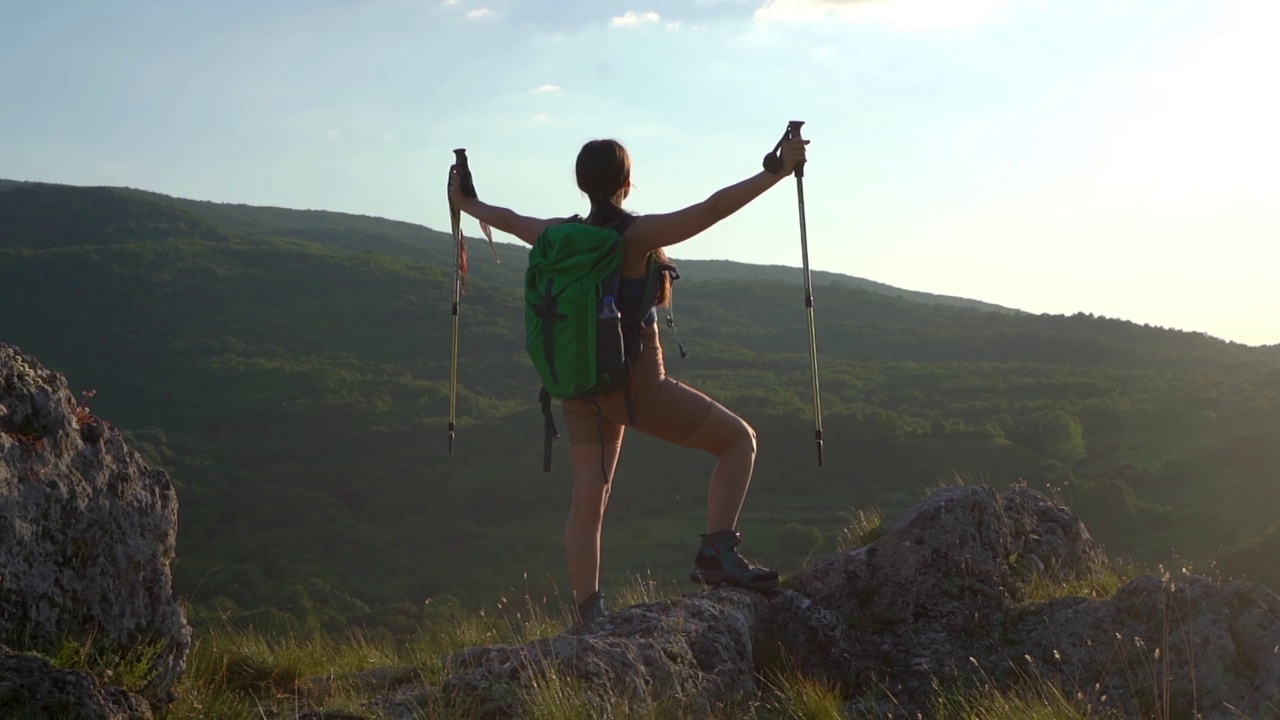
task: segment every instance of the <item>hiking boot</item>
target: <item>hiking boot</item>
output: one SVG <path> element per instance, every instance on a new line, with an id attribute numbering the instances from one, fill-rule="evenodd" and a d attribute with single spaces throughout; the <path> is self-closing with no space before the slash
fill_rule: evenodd
<path id="1" fill-rule="evenodd" d="M 709 586 L 732 585 L 750 589 L 769 589 L 777 586 L 779 582 L 778 574 L 772 570 L 753 566 L 736 551 L 742 539 L 736 530 L 730 529 L 710 534 L 701 534 L 702 542 L 689 577 L 693 582 Z"/>
<path id="2" fill-rule="evenodd" d="M 604 605 L 604 596 L 602 592 L 598 590 L 577 606 L 577 612 L 579 620 L 579 626 L 587 626 L 592 624 L 596 620 L 606 616 L 608 614 Z"/>

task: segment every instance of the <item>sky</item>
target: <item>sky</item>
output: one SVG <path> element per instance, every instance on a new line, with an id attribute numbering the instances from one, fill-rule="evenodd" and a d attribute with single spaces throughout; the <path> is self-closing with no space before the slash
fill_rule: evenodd
<path id="1" fill-rule="evenodd" d="M 128 186 L 203 200 L 351 212 L 448 229 L 445 181 L 455 148 L 466 147 L 481 199 L 533 216 L 558 217 L 588 209 L 573 179 L 573 159 L 584 141 L 607 136 L 622 141 L 632 153 L 634 190 L 627 207 L 639 213 L 678 210 L 754 173 L 790 120 L 803 120 L 810 143 L 804 186 L 809 265 L 914 290 L 978 299 L 1036 313 L 1085 313 L 1196 332 L 1251 345 L 1280 344 L 1280 82 L 1279 4 L 1271 0 L 225 0 L 214 1 L 0 0 L 0 178 L 73 184 Z M 796 183 L 788 180 L 710 230 L 669 250 L 672 256 L 800 267 L 802 258 Z"/>

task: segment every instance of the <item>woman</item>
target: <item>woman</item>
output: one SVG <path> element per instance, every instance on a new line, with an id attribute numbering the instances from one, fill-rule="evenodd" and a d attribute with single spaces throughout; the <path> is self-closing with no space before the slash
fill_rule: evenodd
<path id="1" fill-rule="evenodd" d="M 709 585 L 730 584 L 759 589 L 777 586 L 777 572 L 753 566 L 736 551 L 741 539 L 735 528 L 752 475 L 756 452 L 756 434 L 744 420 L 698 391 L 665 375 L 655 313 L 650 311 L 642 331 L 644 353 L 633 362 L 632 399 L 636 430 L 675 444 L 711 452 L 717 459 L 709 484 L 707 525 L 689 577 L 695 582 Z M 637 309 L 625 303 L 638 304 L 650 254 L 665 263 L 664 248 L 695 236 L 735 212 L 792 173 L 805 160 L 807 140 L 796 138 L 782 143 L 780 167 L 776 173 L 762 172 L 718 191 L 701 202 L 671 213 L 631 216 L 620 207 L 630 192 L 630 158 L 624 147 L 615 140 L 593 140 L 583 145 L 576 162 L 577 184 L 591 202 L 588 224 L 621 226 L 624 218 L 622 276 L 619 299 L 624 318 Z M 601 527 L 628 417 L 623 387 L 591 404 L 579 399 L 563 401 L 574 481 L 571 506 L 565 530 L 565 551 L 571 585 L 580 621 L 585 625 L 606 614 L 599 584 Z M 537 219 L 463 196 L 459 176 L 451 176 L 449 198 L 461 210 L 532 245 L 546 227 L 566 221 L 562 218 Z M 670 280 L 666 276 L 656 304 L 661 306 L 670 302 Z"/>

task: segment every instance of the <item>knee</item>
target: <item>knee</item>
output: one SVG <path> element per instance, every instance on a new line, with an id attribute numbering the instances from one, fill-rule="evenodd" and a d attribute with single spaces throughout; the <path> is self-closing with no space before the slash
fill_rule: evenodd
<path id="1" fill-rule="evenodd" d="M 753 456 L 757 453 L 758 445 L 758 439 L 757 434 L 753 427 L 744 420 L 740 421 L 741 426 L 739 430 L 739 443 L 749 448 L 750 452 Z"/>
<path id="2" fill-rule="evenodd" d="M 744 452 L 754 457 L 757 451 L 757 435 L 753 427 L 744 420 L 735 416 L 733 422 L 729 424 L 720 444 L 715 450 L 717 455 L 723 455 L 735 452 Z"/>

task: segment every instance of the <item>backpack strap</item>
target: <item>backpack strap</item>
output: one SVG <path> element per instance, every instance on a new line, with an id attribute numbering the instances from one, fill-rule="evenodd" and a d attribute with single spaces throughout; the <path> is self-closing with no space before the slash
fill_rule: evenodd
<path id="1" fill-rule="evenodd" d="M 609 223 L 605 226 L 623 236 L 632 223 L 636 218 L 636 216 L 625 212 L 622 216 Z"/>
<path id="2" fill-rule="evenodd" d="M 554 345 L 553 320 L 562 320 L 568 317 L 558 311 L 557 302 L 554 295 L 553 278 L 548 278 L 541 303 L 534 308 L 536 315 L 543 319 L 543 345 L 553 385 L 559 382 L 554 353 Z"/>
<path id="3" fill-rule="evenodd" d="M 679 338 L 678 331 L 675 326 L 673 306 L 673 301 L 668 301 L 666 316 L 666 325 L 672 332 L 682 359 L 687 358 L 688 354 Z M 665 273 L 670 276 L 670 281 L 673 283 L 681 277 L 675 266 L 668 263 L 658 265 L 657 274 Z"/>
<path id="4" fill-rule="evenodd" d="M 544 449 L 543 468 L 544 472 L 551 472 L 553 442 L 559 437 L 551 407 L 551 395 L 544 386 L 539 392 L 539 400 L 544 418 Z"/>
<path id="5" fill-rule="evenodd" d="M 624 318 L 624 323 L 637 327 L 641 325 L 651 309 L 655 307 L 660 285 L 661 277 L 664 273 L 669 276 L 672 283 L 679 280 L 681 276 L 676 267 L 669 263 L 658 263 L 651 254 L 648 260 L 645 288 L 636 311 L 636 316 Z M 666 315 L 666 326 L 671 329 L 682 359 L 689 355 L 679 338 L 674 319 L 673 304 L 669 299 Z"/>
<path id="6" fill-rule="evenodd" d="M 636 417 L 633 396 L 633 385 L 634 365 L 628 360 L 626 367 L 626 375 L 624 379 L 624 396 L 625 410 L 627 417 L 627 426 L 634 426 L 636 423 Z"/>

